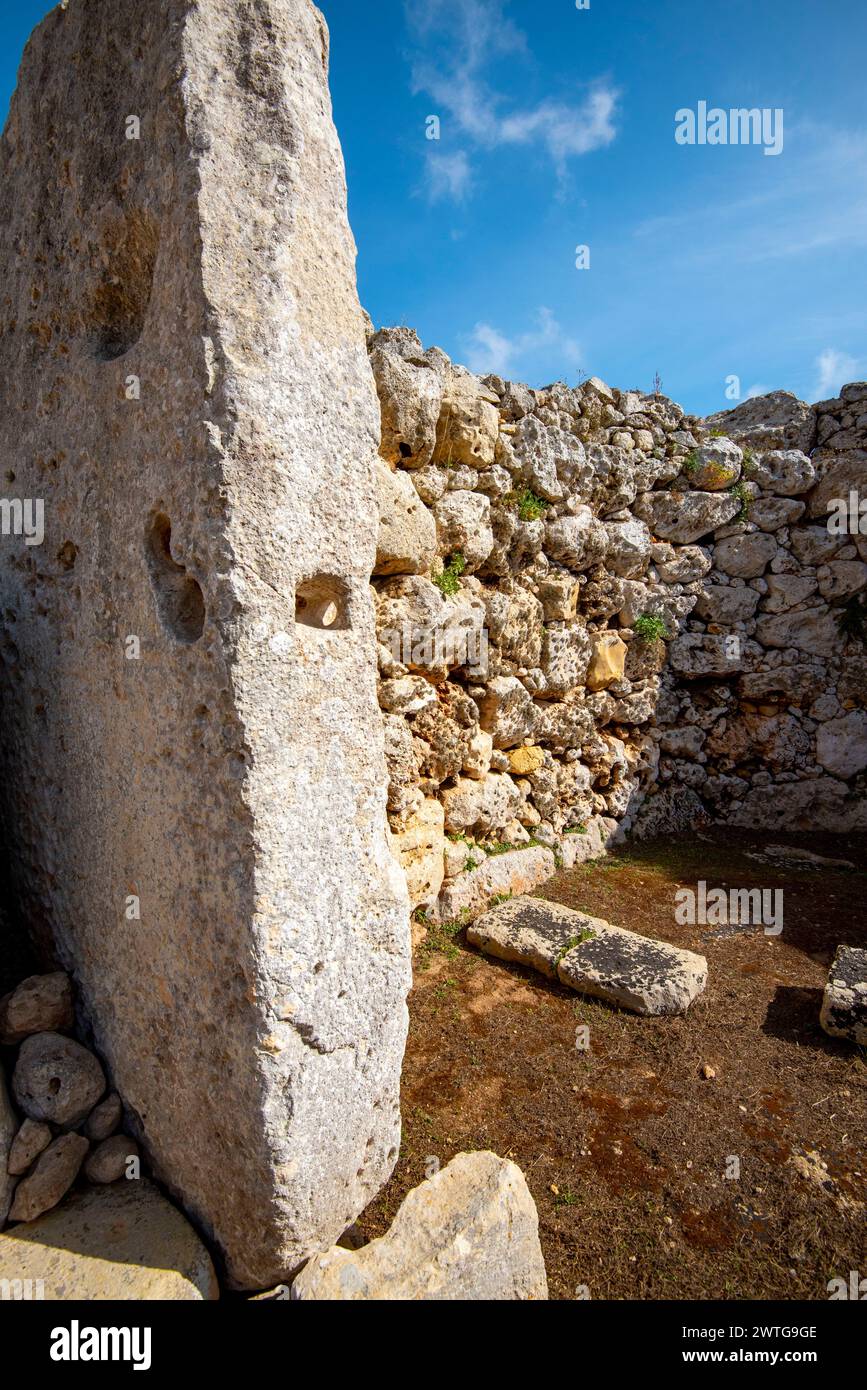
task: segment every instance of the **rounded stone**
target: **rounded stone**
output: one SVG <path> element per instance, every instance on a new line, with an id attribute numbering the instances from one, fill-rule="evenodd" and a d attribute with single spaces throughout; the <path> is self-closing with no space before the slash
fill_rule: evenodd
<path id="1" fill-rule="evenodd" d="M 128 1160 L 139 1156 L 139 1147 L 134 1140 L 124 1135 L 115 1135 L 100 1143 L 88 1156 L 84 1170 L 85 1175 L 89 1181 L 100 1184 L 112 1183 L 124 1176 Z"/>
<path id="2" fill-rule="evenodd" d="M 84 1127 L 84 1132 L 91 1141 L 99 1143 L 113 1134 L 120 1124 L 122 1115 L 122 1102 L 117 1092 L 112 1091 L 96 1106 L 89 1116 Z"/>
<path id="3" fill-rule="evenodd" d="M 22 1045 L 13 1075 L 12 1087 L 15 1100 L 22 1111 L 32 1119 L 55 1124 L 65 1129 L 72 1129 L 85 1118 L 104 1093 L 107 1080 L 96 1056 L 74 1040 L 52 1032 L 30 1036 Z"/>

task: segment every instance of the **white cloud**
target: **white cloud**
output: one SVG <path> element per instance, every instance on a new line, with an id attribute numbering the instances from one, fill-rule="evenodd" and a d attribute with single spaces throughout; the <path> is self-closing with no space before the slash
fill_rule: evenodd
<path id="1" fill-rule="evenodd" d="M 439 116 L 446 113 L 463 137 L 486 149 L 518 145 L 536 145 L 546 150 L 562 180 L 569 159 L 609 145 L 616 136 L 617 91 L 604 82 L 595 82 L 581 102 L 574 104 L 548 99 L 528 108 L 515 108 L 485 80 L 484 71 L 497 58 L 526 51 L 525 35 L 504 15 L 504 0 L 427 0 L 427 4 L 406 0 L 407 22 L 420 47 L 412 67 L 413 92 L 429 94 Z M 449 123 L 446 118 L 442 125 L 447 136 Z M 469 166 L 463 190 L 469 181 Z"/>
<path id="2" fill-rule="evenodd" d="M 745 393 L 744 399 L 751 399 L 769 394 L 772 388 L 763 384 L 756 383 L 750 386 Z"/>
<path id="3" fill-rule="evenodd" d="M 848 354 L 829 347 L 822 351 L 816 359 L 817 382 L 813 399 L 817 401 L 837 396 L 843 385 L 856 379 L 859 369 L 859 363 L 857 359 Z"/>
<path id="4" fill-rule="evenodd" d="M 427 152 L 425 189 L 430 202 L 437 202 L 447 198 L 460 202 L 466 195 L 471 185 L 471 170 L 469 160 L 465 152 L 460 150 L 452 154 L 442 151 L 432 149 Z"/>
<path id="5" fill-rule="evenodd" d="M 580 366 L 580 351 L 578 343 L 566 334 L 550 309 L 543 307 L 538 310 L 536 327 L 511 338 L 492 325 L 484 322 L 477 323 L 471 333 L 463 337 L 463 347 L 470 370 L 482 375 L 492 373 L 513 378 L 531 375 L 532 358 L 542 352 L 565 367 L 576 369 Z"/>

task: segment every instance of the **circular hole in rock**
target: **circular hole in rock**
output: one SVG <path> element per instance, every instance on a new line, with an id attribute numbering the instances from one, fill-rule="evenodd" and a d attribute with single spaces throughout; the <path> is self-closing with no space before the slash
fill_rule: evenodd
<path id="1" fill-rule="evenodd" d="M 184 566 L 175 561 L 171 551 L 171 521 L 165 513 L 157 512 L 152 517 L 146 533 L 146 555 L 149 575 L 159 617 L 166 630 L 179 643 L 192 644 L 202 636 L 205 619 L 205 605 L 201 587 Z"/>

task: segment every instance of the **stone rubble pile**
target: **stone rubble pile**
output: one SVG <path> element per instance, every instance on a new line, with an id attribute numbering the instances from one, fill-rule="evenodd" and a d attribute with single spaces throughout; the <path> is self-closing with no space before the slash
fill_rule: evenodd
<path id="1" fill-rule="evenodd" d="M 61 1202 L 81 1172 L 91 1184 L 115 1183 L 130 1171 L 130 1161 L 140 1159 L 137 1141 L 119 1131 L 123 1112 L 121 1098 L 110 1088 L 99 1058 L 69 1035 L 75 1022 L 71 982 L 65 972 L 30 977 L 0 1001 L 0 1049 L 13 1049 L 0 1064 L 0 1231 L 6 1222 L 32 1222 Z"/>
<path id="2" fill-rule="evenodd" d="M 480 379 L 404 328 L 370 329 L 369 352 L 381 404 L 380 543 L 373 579 L 393 849 L 405 870 L 412 904 L 444 918 L 477 914 L 491 897 L 530 891 L 559 865 L 595 857 L 622 834 L 661 834 L 711 821 L 761 828 L 867 828 L 867 651 L 860 607 L 867 584 L 867 535 L 834 533 L 828 522 L 836 499 L 867 490 L 867 382 L 848 385 L 837 399 L 812 407 L 781 391 L 700 422 L 662 395 L 613 390 L 599 379 L 536 390 L 491 375 Z"/>

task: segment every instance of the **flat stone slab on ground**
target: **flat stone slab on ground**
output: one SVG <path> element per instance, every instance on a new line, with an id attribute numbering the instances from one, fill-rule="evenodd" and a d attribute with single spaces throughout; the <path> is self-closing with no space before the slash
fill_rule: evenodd
<path id="1" fill-rule="evenodd" d="M 30 1224 L 15 1227 L 0 1236 L 0 1280 L 43 1280 L 46 1301 L 91 1300 L 99 1301 L 210 1300 L 219 1297 L 216 1276 L 208 1252 L 187 1219 L 146 1179 L 73 1193 L 63 1204 Z"/>
<path id="2" fill-rule="evenodd" d="M 524 896 L 494 908 L 468 928 L 467 939 L 489 955 L 529 965 L 551 978 L 556 978 L 577 991 L 647 1016 L 684 1013 L 706 985 L 707 963 L 703 956 L 631 932 L 561 905 Z"/>
<path id="3" fill-rule="evenodd" d="M 820 1015 L 821 1026 L 830 1036 L 850 1040 L 860 1045 L 867 1045 L 867 950 L 848 946 L 840 946 L 832 963 L 824 993 Z"/>
<path id="4" fill-rule="evenodd" d="M 446 1167 L 408 1193 L 386 1235 L 353 1252 L 338 1246 L 310 1260 L 292 1286 L 291 1297 L 296 1300 L 427 1301 L 473 1301 L 544 1300 L 548 1297 L 546 1273 L 539 1240 L 537 1210 L 520 1168 L 488 1151 L 458 1154 Z"/>

